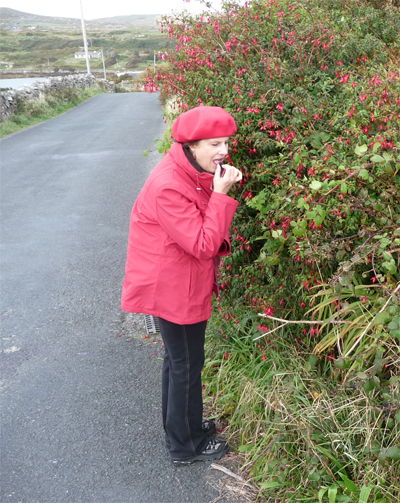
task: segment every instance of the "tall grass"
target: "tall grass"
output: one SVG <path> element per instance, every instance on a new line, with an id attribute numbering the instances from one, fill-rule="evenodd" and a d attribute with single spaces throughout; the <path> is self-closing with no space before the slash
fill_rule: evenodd
<path id="1" fill-rule="evenodd" d="M 302 353 L 290 342 L 287 333 L 275 339 L 272 346 L 266 342 L 256 342 L 238 325 L 228 325 L 216 315 L 210 324 L 204 377 L 206 398 L 216 417 L 227 420 L 230 442 L 235 446 L 242 473 L 246 479 L 254 482 L 259 489 L 259 499 L 278 503 L 289 502 L 367 502 L 395 503 L 400 495 L 400 385 L 398 376 L 382 375 L 381 386 L 370 388 L 355 374 L 344 383 L 331 361 Z M 391 349 L 397 356 L 397 371 L 400 367 L 400 346 Z"/>

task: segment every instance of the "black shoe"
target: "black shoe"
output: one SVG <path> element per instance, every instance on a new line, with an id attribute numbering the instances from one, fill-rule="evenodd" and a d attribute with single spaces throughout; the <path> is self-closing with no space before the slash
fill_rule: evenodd
<path id="1" fill-rule="evenodd" d="M 204 420 L 202 423 L 202 429 L 203 433 L 207 436 L 211 436 L 215 434 L 216 432 L 216 426 L 214 421 L 212 420 Z M 166 447 L 169 449 L 171 447 L 170 445 L 166 440 Z"/>
<path id="2" fill-rule="evenodd" d="M 212 420 L 204 420 L 202 423 L 202 430 L 205 435 L 210 436 L 214 435 L 216 432 L 216 426 L 214 421 Z"/>
<path id="3" fill-rule="evenodd" d="M 192 458 L 188 460 L 181 461 L 172 459 L 173 464 L 177 466 L 191 465 L 193 463 L 197 461 L 204 461 L 202 462 L 218 460 L 222 458 L 223 456 L 229 452 L 229 446 L 227 442 L 213 438 L 209 438 L 207 445 L 202 452 Z"/>

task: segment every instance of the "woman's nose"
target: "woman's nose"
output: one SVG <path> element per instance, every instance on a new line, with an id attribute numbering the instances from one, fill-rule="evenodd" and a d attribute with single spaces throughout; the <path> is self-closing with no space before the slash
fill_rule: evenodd
<path id="1" fill-rule="evenodd" d="M 223 145 L 222 147 L 221 145 L 220 151 L 219 153 L 224 155 L 224 156 L 228 154 L 228 145 Z"/>

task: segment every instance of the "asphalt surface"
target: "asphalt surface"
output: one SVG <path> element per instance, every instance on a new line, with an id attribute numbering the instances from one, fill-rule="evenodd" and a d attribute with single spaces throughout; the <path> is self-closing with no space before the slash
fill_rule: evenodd
<path id="1" fill-rule="evenodd" d="M 207 503 L 217 498 L 217 472 L 200 463 L 178 469 L 171 464 L 164 443 L 161 420 L 161 342 L 142 338 L 145 333 L 142 316 L 123 314 L 119 304 L 124 270 L 130 210 L 145 180 L 160 157 L 156 151 L 144 159 L 143 150 L 153 147 L 154 137 L 160 138 L 165 128 L 158 96 L 141 93 L 96 96 L 66 114 L 0 140 L 2 174 L 1 179 L 1 398 L 2 420 L 1 451 L 1 502 L 42 503 Z"/>

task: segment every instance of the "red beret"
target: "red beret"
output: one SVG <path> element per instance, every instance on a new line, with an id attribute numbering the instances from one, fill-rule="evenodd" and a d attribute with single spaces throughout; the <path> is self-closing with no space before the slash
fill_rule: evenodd
<path id="1" fill-rule="evenodd" d="M 225 110 L 219 107 L 201 105 L 180 115 L 175 122 L 172 128 L 172 133 L 174 138 L 180 143 L 195 141 L 203 139 L 217 138 L 229 136 L 233 135 L 237 130 L 234 118 Z"/>

